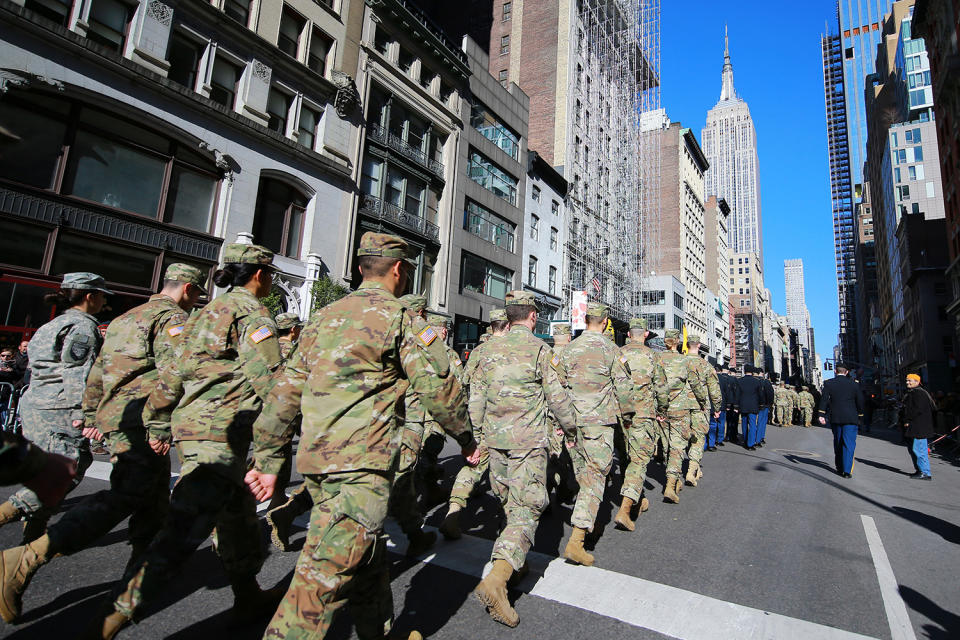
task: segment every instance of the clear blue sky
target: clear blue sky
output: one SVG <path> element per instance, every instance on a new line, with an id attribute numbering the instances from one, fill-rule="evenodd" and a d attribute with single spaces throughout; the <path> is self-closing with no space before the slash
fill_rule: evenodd
<path id="1" fill-rule="evenodd" d="M 816 351 L 829 358 L 837 341 L 838 317 L 826 136 L 820 37 L 827 21 L 836 22 L 836 0 L 818 0 L 806 3 L 731 3 L 661 0 L 661 34 L 662 104 L 671 120 L 680 122 L 700 136 L 707 112 L 720 96 L 724 25 L 728 25 L 736 91 L 748 104 L 757 130 L 766 285 L 771 291 L 775 311 L 786 312 L 783 260 L 793 258 L 804 259 L 806 301 L 815 330 Z"/>

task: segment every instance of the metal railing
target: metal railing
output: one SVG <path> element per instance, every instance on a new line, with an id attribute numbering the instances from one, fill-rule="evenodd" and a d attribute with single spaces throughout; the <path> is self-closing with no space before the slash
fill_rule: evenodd
<path id="1" fill-rule="evenodd" d="M 429 170 L 440 178 L 444 178 L 444 164 L 431 158 L 421 150 L 410 145 L 397 136 L 392 134 L 379 124 L 369 124 L 368 129 L 368 138 L 386 146 Z"/>
<path id="2" fill-rule="evenodd" d="M 435 241 L 439 240 L 439 227 L 416 214 L 408 212 L 400 207 L 373 196 L 363 195 L 360 205 L 359 211 L 381 220 L 392 222 L 417 233 L 424 237 Z"/>

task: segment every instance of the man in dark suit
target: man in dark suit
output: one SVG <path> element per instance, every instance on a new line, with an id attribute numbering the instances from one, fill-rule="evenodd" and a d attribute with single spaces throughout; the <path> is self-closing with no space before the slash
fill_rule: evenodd
<path id="1" fill-rule="evenodd" d="M 744 440 L 744 446 L 749 450 L 755 450 L 759 441 L 758 422 L 759 413 L 764 402 L 763 384 L 760 378 L 755 375 L 760 371 L 752 365 L 745 365 L 744 375 L 739 382 L 740 392 L 738 406 L 741 424 L 741 430 Z"/>
<path id="2" fill-rule="evenodd" d="M 862 392 L 858 384 L 848 376 L 849 370 L 845 365 L 837 364 L 835 377 L 825 382 L 818 411 L 820 425 L 829 423 L 833 432 L 834 441 L 835 467 L 838 474 L 846 478 L 851 478 L 856 440 L 859 426 L 864 410 L 864 401 Z"/>
<path id="3" fill-rule="evenodd" d="M 758 419 L 758 439 L 757 446 L 762 446 L 766 444 L 765 439 L 766 428 L 769 421 L 770 412 L 774 402 L 774 391 L 773 386 L 768 377 L 769 374 L 761 374 L 760 379 L 763 389 L 763 402 Z"/>
<path id="4" fill-rule="evenodd" d="M 721 403 L 718 414 L 710 414 L 709 427 L 707 438 L 707 451 L 715 451 L 717 446 L 723 446 L 723 441 L 725 434 L 725 430 L 727 407 L 732 403 L 731 396 L 732 392 L 730 378 L 725 372 L 726 366 L 719 364 L 715 364 L 714 367 L 718 375 L 718 379 L 721 392 Z"/>
<path id="5" fill-rule="evenodd" d="M 739 430 L 740 418 L 737 407 L 739 403 L 740 387 L 739 388 L 740 377 L 730 373 L 729 367 L 724 367 L 728 372 L 728 376 L 730 388 L 730 402 L 727 406 L 726 417 L 726 427 L 727 429 L 726 440 L 735 443 L 739 442 L 738 434 Z M 723 447 L 723 439 L 718 445 Z"/>

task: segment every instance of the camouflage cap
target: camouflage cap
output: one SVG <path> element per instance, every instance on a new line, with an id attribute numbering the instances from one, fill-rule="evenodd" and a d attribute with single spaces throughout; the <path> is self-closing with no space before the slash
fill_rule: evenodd
<path id="1" fill-rule="evenodd" d="M 263 246 L 250 244 L 233 243 L 225 246 L 223 260 L 224 264 L 249 264 L 258 265 L 265 268 L 275 269 L 273 262 L 274 253 L 270 250 Z"/>
<path id="2" fill-rule="evenodd" d="M 648 320 L 645 318 L 631 318 L 629 322 L 629 328 L 631 329 L 648 330 Z"/>
<path id="3" fill-rule="evenodd" d="M 566 323 L 561 324 L 557 324 L 553 326 L 553 336 L 562 335 L 568 335 L 568 336 L 572 334 L 570 325 Z"/>
<path id="4" fill-rule="evenodd" d="M 609 310 L 608 306 L 604 304 L 597 302 L 591 302 L 587 304 L 586 314 L 589 316 L 600 317 L 607 315 Z"/>
<path id="5" fill-rule="evenodd" d="M 700 343 L 701 341 L 701 336 L 698 334 L 694 334 L 690 333 L 692 334 L 688 334 L 687 339 L 688 344 L 691 343 Z"/>
<path id="6" fill-rule="evenodd" d="M 399 237 L 391 234 L 372 232 L 365 232 L 361 238 L 357 252 L 357 256 L 366 256 L 387 257 L 400 259 L 412 266 L 413 263 L 409 260 L 409 247 L 406 241 Z"/>
<path id="7" fill-rule="evenodd" d="M 432 312 L 428 312 L 427 315 L 426 320 L 429 325 L 436 327 L 448 327 L 450 320 L 447 316 Z"/>
<path id="8" fill-rule="evenodd" d="M 275 319 L 277 328 L 281 330 L 291 329 L 302 324 L 298 314 L 291 312 L 286 312 L 277 315 Z"/>
<path id="9" fill-rule="evenodd" d="M 401 303 L 407 308 L 417 313 L 419 313 L 425 310 L 427 306 L 427 300 L 425 296 L 416 294 L 406 294 L 400 298 Z"/>
<path id="10" fill-rule="evenodd" d="M 194 266 L 183 263 L 172 263 L 167 268 L 164 274 L 164 280 L 191 284 L 200 289 L 202 293 L 206 293 L 205 287 L 207 276 L 202 270 Z"/>
<path id="11" fill-rule="evenodd" d="M 532 292 L 520 290 L 514 290 L 507 293 L 505 297 L 505 306 L 518 305 L 529 305 L 539 308 L 539 304 L 536 297 Z"/>
<path id="12" fill-rule="evenodd" d="M 491 322 L 496 321 L 503 322 L 507 321 L 507 317 L 505 309 L 501 308 L 497 308 L 490 311 L 489 317 Z"/>
<path id="13" fill-rule="evenodd" d="M 100 291 L 106 294 L 113 294 L 113 292 L 105 287 L 105 281 L 103 277 L 91 272 L 73 272 L 64 274 L 61 286 L 63 289 L 86 290 Z"/>
<path id="14" fill-rule="evenodd" d="M 681 338 L 681 334 L 680 330 L 674 329 L 667 329 L 664 334 L 664 339 L 673 339 L 678 340 Z"/>

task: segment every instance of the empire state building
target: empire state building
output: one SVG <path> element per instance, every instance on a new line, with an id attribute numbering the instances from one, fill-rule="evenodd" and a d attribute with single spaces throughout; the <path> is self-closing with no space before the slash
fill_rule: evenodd
<path id="1" fill-rule="evenodd" d="M 725 198 L 731 208 L 730 222 L 728 229 L 728 244 L 731 253 L 757 253 L 763 259 L 759 171 L 755 129 L 747 103 L 737 95 L 734 86 L 733 70 L 729 49 L 729 38 L 725 34 L 725 47 L 720 100 L 707 114 L 706 124 L 702 131 L 703 151 L 710 165 L 705 177 L 706 194 Z"/>

